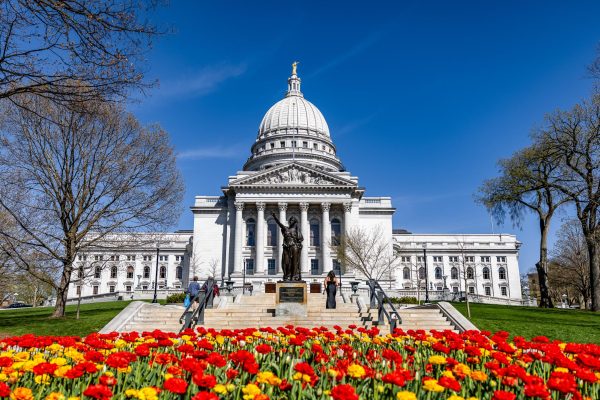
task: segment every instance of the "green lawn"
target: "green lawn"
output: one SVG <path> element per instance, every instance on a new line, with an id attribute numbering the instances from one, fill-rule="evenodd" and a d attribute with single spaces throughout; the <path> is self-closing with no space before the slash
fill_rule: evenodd
<path id="1" fill-rule="evenodd" d="M 525 307 L 479 304 L 471 304 L 472 322 L 481 330 L 497 331 L 504 330 L 514 335 L 522 336 L 528 339 L 541 335 L 554 339 L 584 343 L 600 343 L 600 313 L 594 313 L 587 311 L 555 309 L 544 309 L 532 307 Z M 466 303 L 452 303 L 458 310 L 466 316 Z"/>
<path id="2" fill-rule="evenodd" d="M 75 320 L 76 310 L 76 305 L 67 306 L 66 317 L 57 319 L 49 318 L 54 308 L 47 307 L 39 308 L 29 308 L 10 310 L 0 310 L 0 336 L 21 335 L 27 333 L 32 333 L 38 335 L 71 335 L 84 336 L 92 332 L 98 331 L 131 302 L 128 301 L 116 301 L 112 302 L 101 302 L 81 305 L 80 320 Z"/>

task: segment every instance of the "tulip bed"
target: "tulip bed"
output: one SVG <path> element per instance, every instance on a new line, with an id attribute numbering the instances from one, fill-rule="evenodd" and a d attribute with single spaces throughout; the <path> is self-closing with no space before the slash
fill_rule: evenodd
<path id="1" fill-rule="evenodd" d="M 552 342 L 542 336 L 528 341 L 520 337 L 508 340 L 509 334 L 469 331 L 464 333 L 409 331 L 396 330 L 395 334 L 383 335 L 375 328 L 368 330 L 351 325 L 348 329 L 286 327 L 219 331 L 201 328 L 184 332 L 180 335 L 163 332 L 92 334 L 84 338 L 24 335 L 0 340 L 0 398 L 15 400 L 191 399 L 196 400 L 238 399 L 251 400 L 282 399 L 388 399 L 409 400 L 418 398 L 451 400 L 470 399 L 512 400 L 517 399 L 598 399 L 600 395 L 600 345 Z"/>

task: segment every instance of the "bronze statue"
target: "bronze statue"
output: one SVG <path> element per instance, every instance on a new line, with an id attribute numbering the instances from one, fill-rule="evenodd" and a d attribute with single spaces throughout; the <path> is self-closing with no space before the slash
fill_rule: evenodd
<path id="1" fill-rule="evenodd" d="M 300 263 L 302 244 L 303 238 L 299 228 L 297 219 L 293 216 L 289 218 L 289 222 L 288 227 L 281 223 L 274 213 L 271 214 L 279 226 L 281 230 L 283 237 L 281 264 L 283 272 L 283 281 L 301 281 L 301 274 Z"/>

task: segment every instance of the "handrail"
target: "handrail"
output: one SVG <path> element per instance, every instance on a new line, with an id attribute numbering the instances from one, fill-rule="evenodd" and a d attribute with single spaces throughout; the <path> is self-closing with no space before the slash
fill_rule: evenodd
<path id="1" fill-rule="evenodd" d="M 367 282 L 370 290 L 370 308 L 378 308 L 378 324 L 380 325 L 384 323 L 384 316 L 386 317 L 390 327 L 390 333 L 394 333 L 397 324 L 401 324 L 401 319 L 400 315 L 393 304 L 385 293 L 383 289 L 377 281 L 373 279 L 369 279 Z M 385 307 L 386 303 L 390 307 L 392 311 L 388 312 Z"/>
<path id="2" fill-rule="evenodd" d="M 183 325 L 180 331 L 180 333 L 186 329 L 193 328 L 198 324 L 204 324 L 204 312 L 206 308 L 212 308 L 213 304 L 215 286 L 217 286 L 214 279 L 208 279 L 203 285 L 201 290 L 199 292 L 191 301 L 184 311 L 179 319 L 179 323 Z M 198 306 L 194 311 L 193 306 L 196 301 L 198 301 Z"/>

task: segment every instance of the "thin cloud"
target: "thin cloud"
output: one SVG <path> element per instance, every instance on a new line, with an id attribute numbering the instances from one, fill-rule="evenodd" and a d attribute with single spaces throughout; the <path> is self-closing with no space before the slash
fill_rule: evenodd
<path id="1" fill-rule="evenodd" d="M 213 147 L 204 147 L 193 149 L 188 150 L 180 152 L 176 155 L 178 160 L 190 160 L 213 159 L 218 159 L 235 158 L 239 157 L 242 153 L 239 149 L 230 147 L 215 146 Z"/>
<path id="2" fill-rule="evenodd" d="M 307 78 L 311 78 L 321 74 L 337 66 L 343 62 L 361 53 L 379 41 L 382 35 L 383 31 L 378 31 L 368 36 L 359 42 L 349 50 L 344 53 L 339 55 L 330 61 L 307 76 Z"/>
<path id="3" fill-rule="evenodd" d="M 381 112 L 377 111 L 377 112 L 371 114 L 365 117 L 355 120 L 351 121 L 344 125 L 334 131 L 334 135 L 339 137 L 352 132 L 361 127 L 367 124 L 377 116 Z"/>
<path id="4" fill-rule="evenodd" d="M 230 79 L 238 77 L 245 73 L 247 68 L 246 64 L 231 65 L 227 64 L 211 66 L 203 68 L 199 71 L 181 76 L 174 80 L 161 82 L 160 88 L 155 92 L 155 97 L 195 97 L 205 95 L 215 90 L 222 83 Z"/>

